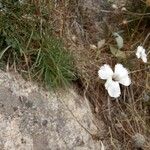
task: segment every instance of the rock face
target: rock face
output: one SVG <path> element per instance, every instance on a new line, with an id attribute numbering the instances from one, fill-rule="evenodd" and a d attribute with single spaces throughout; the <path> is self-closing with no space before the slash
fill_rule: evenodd
<path id="1" fill-rule="evenodd" d="M 119 30 L 120 28 L 119 24 L 123 23 L 122 22 L 120 15 L 121 11 L 122 8 L 125 7 L 129 0 L 79 0 L 78 3 L 78 9 L 75 11 L 77 11 L 76 16 L 71 25 L 71 32 L 72 32 L 78 37 L 79 41 L 83 41 L 89 43 L 96 43 L 100 40 L 107 37 L 110 33 L 110 31 L 113 32 L 115 32 Z M 114 6 L 117 7 L 117 11 L 114 9 L 113 9 L 112 5 L 116 5 Z M 120 20 L 117 19 L 119 18 Z"/>
<path id="2" fill-rule="evenodd" d="M 100 149 L 100 141 L 93 139 L 91 134 L 96 135 L 102 131 L 103 133 L 103 125 L 100 127 L 101 131 L 98 131 L 96 126 L 93 122 L 91 113 L 87 103 L 81 96 L 77 95 L 73 89 L 65 90 L 54 91 L 48 92 L 29 82 L 24 81 L 18 74 L 9 73 L 5 73 L 2 71 L 0 71 L 0 130 L 0 150 L 70 150 L 96 150 Z"/>

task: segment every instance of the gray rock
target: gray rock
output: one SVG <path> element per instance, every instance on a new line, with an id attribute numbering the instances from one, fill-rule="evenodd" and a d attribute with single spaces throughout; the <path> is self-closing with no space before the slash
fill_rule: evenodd
<path id="1" fill-rule="evenodd" d="M 0 150 L 100 150 L 100 141 L 92 139 L 92 135 L 99 135 L 103 134 L 104 130 L 103 121 L 101 126 L 99 126 L 100 131 L 93 122 L 93 118 L 88 105 L 86 101 L 80 96 L 71 88 L 67 90 L 63 90 L 61 89 L 56 92 L 52 91 L 49 92 L 33 84 L 22 79 L 18 74 L 14 73 L 7 73 L 0 71 L 0 130 Z"/>

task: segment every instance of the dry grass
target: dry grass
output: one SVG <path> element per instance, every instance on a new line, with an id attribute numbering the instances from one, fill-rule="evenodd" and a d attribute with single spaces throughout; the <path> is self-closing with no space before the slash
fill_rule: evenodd
<path id="1" fill-rule="evenodd" d="M 150 37 L 146 38 L 149 33 L 150 25 L 149 27 L 150 13 L 149 8 L 147 8 L 144 1 L 135 2 L 136 6 L 131 8 L 127 7 L 128 11 L 115 10 L 111 9 L 109 4 L 104 5 L 104 7 L 99 10 L 95 9 L 83 8 L 80 0 L 75 2 L 70 0 L 71 1 L 66 1 L 65 5 L 61 6 L 61 12 L 66 11 L 65 16 L 60 15 L 58 20 L 60 20 L 64 23 L 61 27 L 62 34 L 66 43 L 66 45 L 74 55 L 76 62 L 76 66 L 79 78 L 80 78 L 79 82 L 80 88 L 84 89 L 84 93 L 91 103 L 93 113 L 97 119 L 103 119 L 105 123 L 108 132 L 104 138 L 108 140 L 108 144 L 110 145 L 109 149 L 117 150 L 122 149 L 129 150 L 134 149 L 137 144 L 134 140 L 136 134 L 138 133 L 144 136 L 146 142 L 144 144 L 142 149 L 146 150 L 150 149 L 149 139 L 150 127 L 150 117 L 149 119 L 150 111 L 149 106 L 150 92 L 149 81 L 150 83 L 149 65 L 143 63 L 135 57 L 135 51 L 137 46 L 143 43 L 148 52 L 150 49 L 149 41 Z M 105 63 L 114 66 L 117 62 L 121 63 L 131 71 L 132 85 L 126 88 L 122 87 L 122 96 L 117 99 L 113 99 L 108 96 L 107 92 L 104 88 L 104 82 L 98 78 L 97 72 L 100 66 Z M 118 31 L 124 39 L 124 46 L 121 50 L 128 56 L 124 59 L 114 57 L 110 52 L 109 45 L 114 45 L 114 38 L 111 33 Z M 105 44 L 100 49 L 94 48 L 90 48 L 90 44 L 96 44 L 100 39 L 105 39 Z M 99 18 L 101 21 L 98 20 L 98 16 Z"/>
<path id="2" fill-rule="evenodd" d="M 103 139 L 108 141 L 109 149 L 113 150 L 130 150 L 134 148 L 133 138 L 137 132 L 143 135 L 146 141 L 143 148 L 145 150 L 149 150 L 150 148 L 149 140 L 150 130 L 150 73 L 148 68 L 150 64 L 144 64 L 135 57 L 135 48 L 143 42 L 145 47 L 149 52 L 150 48 L 150 42 L 149 44 L 150 37 L 145 40 L 150 31 L 150 27 L 149 23 L 150 19 L 150 12 L 143 1 L 133 0 L 137 6 L 134 8 L 126 8 L 131 11 L 121 11 L 121 7 L 117 10 L 112 9 L 110 4 L 102 0 L 102 5 L 94 5 L 93 7 L 84 9 L 82 0 L 65 0 L 53 3 L 53 9 L 51 13 L 53 17 L 48 19 L 50 19 L 54 28 L 54 34 L 64 39 L 65 44 L 71 54 L 72 52 L 75 59 L 76 69 L 78 73 L 80 89 L 82 88 L 84 95 L 89 99 L 93 113 L 96 118 L 104 121 L 106 125 L 107 131 L 106 135 Z M 122 87 L 122 96 L 117 99 L 113 99 L 108 96 L 107 92 L 104 88 L 104 82 L 98 78 L 97 72 L 100 66 L 106 63 L 112 66 L 119 62 L 131 70 L 132 85 L 126 88 Z M 115 45 L 114 37 L 112 35 L 113 32 L 119 32 L 122 36 L 124 40 L 124 46 L 121 50 L 126 53 L 126 58 L 123 59 L 114 57 L 110 51 L 109 46 L 111 45 Z M 97 45 L 97 41 L 105 39 L 105 44 L 100 48 L 91 48 L 89 44 L 93 44 Z M 38 7 L 37 12 L 38 14 Z"/>

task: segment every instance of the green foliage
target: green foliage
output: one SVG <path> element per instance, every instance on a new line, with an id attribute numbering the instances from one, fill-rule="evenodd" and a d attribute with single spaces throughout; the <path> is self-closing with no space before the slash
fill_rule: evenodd
<path id="1" fill-rule="evenodd" d="M 123 39 L 118 33 L 114 32 L 113 34 L 115 37 L 115 38 L 117 45 L 118 49 L 119 49 L 123 48 L 124 42 L 123 44 Z"/>
<path id="2" fill-rule="evenodd" d="M 75 79 L 73 63 L 73 60 L 71 56 L 65 49 L 61 40 L 57 38 L 53 35 L 51 23 L 48 16 L 51 14 L 50 9 L 46 7 L 47 5 L 43 3 L 40 7 L 29 1 L 27 2 L 21 3 L 17 0 L 7 0 L 1 2 L 0 21 L 0 56 L 1 62 L 5 62 L 19 71 L 25 76 L 33 79 L 37 81 L 44 81 L 44 83 L 50 87 L 55 87 L 67 85 L 73 80 Z M 40 11 L 40 14 L 36 13 Z"/>
<path id="3" fill-rule="evenodd" d="M 114 57 L 124 59 L 126 58 L 126 56 L 125 52 L 124 52 L 117 48 L 111 45 L 110 46 L 110 50 Z"/>
<path id="4" fill-rule="evenodd" d="M 44 37 L 42 40 L 40 50 L 39 48 L 38 53 L 36 56 L 36 60 L 32 61 L 35 62 L 33 66 L 34 78 L 36 78 L 36 79 L 41 76 L 42 79 L 51 87 L 57 87 L 57 85 L 67 85 L 70 80 L 75 79 L 73 64 L 71 56 L 68 54 L 62 46 L 61 43 L 62 42 L 51 37 Z"/>
<path id="5" fill-rule="evenodd" d="M 126 57 L 126 56 L 125 52 L 120 50 L 122 47 L 123 49 L 124 43 L 123 39 L 118 33 L 114 32 L 113 35 L 115 36 L 116 44 L 118 45 L 114 46 L 110 45 L 110 51 L 113 55 L 115 57 L 119 59 L 125 59 Z"/>

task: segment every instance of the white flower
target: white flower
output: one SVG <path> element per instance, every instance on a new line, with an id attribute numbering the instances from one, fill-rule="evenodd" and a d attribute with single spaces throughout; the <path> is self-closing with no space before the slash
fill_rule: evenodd
<path id="1" fill-rule="evenodd" d="M 138 46 L 137 48 L 136 55 L 138 59 L 141 58 L 145 64 L 147 61 L 147 56 L 145 52 L 145 50 L 142 46 Z"/>
<path id="2" fill-rule="evenodd" d="M 120 96 L 121 92 L 120 89 L 120 85 L 118 84 L 121 84 L 125 86 L 129 86 L 131 83 L 131 81 L 128 75 L 129 73 L 126 68 L 122 67 L 124 66 L 120 64 L 116 64 L 115 67 L 114 73 L 113 71 L 109 65 L 106 64 L 99 68 L 98 74 L 101 79 L 107 80 L 105 84 L 105 87 L 108 92 L 108 94 L 112 97 L 116 98 Z"/>

